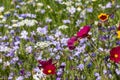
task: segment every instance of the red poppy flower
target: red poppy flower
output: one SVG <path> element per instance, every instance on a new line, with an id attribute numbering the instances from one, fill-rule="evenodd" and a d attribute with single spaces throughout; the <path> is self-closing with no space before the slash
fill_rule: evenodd
<path id="1" fill-rule="evenodd" d="M 56 72 L 56 67 L 52 64 L 48 65 L 43 68 L 43 73 L 48 75 L 51 74 L 55 74 Z"/>
<path id="2" fill-rule="evenodd" d="M 39 64 L 40 64 L 42 65 L 38 67 L 40 68 L 42 67 L 43 68 L 48 65 L 51 65 L 52 63 L 52 59 L 50 59 L 46 61 L 38 60 Z"/>
<path id="3" fill-rule="evenodd" d="M 90 26 L 87 25 L 85 26 L 80 30 L 79 31 L 78 33 L 77 31 L 77 36 L 80 38 L 84 38 L 88 36 L 88 32 L 90 31 Z"/>
<path id="4" fill-rule="evenodd" d="M 70 38 L 67 43 L 68 48 L 71 50 L 75 49 L 75 47 L 78 41 L 78 38 L 75 36 L 74 36 Z"/>
<path id="5" fill-rule="evenodd" d="M 120 46 L 113 48 L 112 49 L 110 52 L 110 60 L 115 61 L 113 62 L 119 63 L 120 61 Z"/>

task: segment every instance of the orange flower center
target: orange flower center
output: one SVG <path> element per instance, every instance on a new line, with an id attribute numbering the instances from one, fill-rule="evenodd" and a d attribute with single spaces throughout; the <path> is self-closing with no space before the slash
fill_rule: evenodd
<path id="1" fill-rule="evenodd" d="M 102 15 L 100 18 L 100 19 L 105 20 L 107 17 L 108 16 Z"/>
<path id="2" fill-rule="evenodd" d="M 52 71 L 53 70 L 48 70 L 48 73 L 51 73 Z"/>
<path id="3" fill-rule="evenodd" d="M 118 54 L 115 54 L 114 57 L 117 58 L 118 58 Z"/>

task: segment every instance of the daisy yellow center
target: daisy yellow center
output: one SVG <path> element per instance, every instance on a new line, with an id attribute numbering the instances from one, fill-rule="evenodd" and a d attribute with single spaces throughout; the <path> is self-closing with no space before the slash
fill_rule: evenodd
<path id="1" fill-rule="evenodd" d="M 115 54 L 114 57 L 117 58 L 118 58 L 118 54 Z"/>
<path id="2" fill-rule="evenodd" d="M 53 70 L 48 70 L 48 73 L 51 73 L 52 71 Z"/>

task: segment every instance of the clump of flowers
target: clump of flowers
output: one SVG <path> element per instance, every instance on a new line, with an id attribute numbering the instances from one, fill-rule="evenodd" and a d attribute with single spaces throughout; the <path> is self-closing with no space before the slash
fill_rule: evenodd
<path id="1" fill-rule="evenodd" d="M 76 47 L 79 42 L 78 38 L 79 39 L 84 38 L 88 36 L 88 32 L 90 31 L 90 26 L 87 25 L 85 26 L 77 32 L 77 36 L 74 36 L 69 39 L 67 43 L 68 48 L 71 50 L 75 49 L 75 45 Z"/>

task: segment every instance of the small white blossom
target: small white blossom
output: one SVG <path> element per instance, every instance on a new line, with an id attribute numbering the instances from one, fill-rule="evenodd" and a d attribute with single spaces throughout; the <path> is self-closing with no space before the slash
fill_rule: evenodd
<path id="1" fill-rule="evenodd" d="M 47 47 L 51 44 L 49 41 L 46 41 L 42 42 L 37 42 L 35 46 L 35 48 L 40 47 L 42 49 L 43 49 Z"/>
<path id="2" fill-rule="evenodd" d="M 19 76 L 16 80 L 24 80 L 24 77 L 23 76 Z"/>
<path id="3" fill-rule="evenodd" d="M 33 79 L 38 80 L 40 80 L 46 77 L 47 76 L 43 73 L 43 69 L 39 70 L 38 68 L 36 74 L 33 75 Z"/>
<path id="4" fill-rule="evenodd" d="M 115 72 L 118 74 L 116 75 L 120 75 L 120 70 L 119 69 L 115 69 Z"/>
<path id="5" fill-rule="evenodd" d="M 43 3 L 37 3 L 38 8 L 39 7 L 42 7 L 43 5 Z"/>
<path id="6" fill-rule="evenodd" d="M 60 26 L 59 25 L 58 29 L 65 29 L 69 27 L 65 25 L 64 25 Z"/>
<path id="7" fill-rule="evenodd" d="M 76 8 L 73 6 L 69 7 L 68 6 L 68 11 L 72 14 L 74 14 L 76 12 Z"/>
<path id="8" fill-rule="evenodd" d="M 0 63 L 2 63 L 2 58 L 0 58 Z"/>
<path id="9" fill-rule="evenodd" d="M 2 5 L 0 8 L 0 12 L 3 12 L 4 11 L 4 7 Z"/>
<path id="10" fill-rule="evenodd" d="M 5 67 L 10 65 L 11 64 L 7 61 L 8 62 L 4 62 L 4 65 Z"/>
<path id="11" fill-rule="evenodd" d="M 24 30 L 21 32 L 21 38 L 27 39 L 28 32 Z"/>

